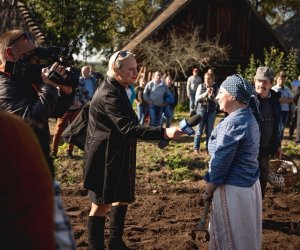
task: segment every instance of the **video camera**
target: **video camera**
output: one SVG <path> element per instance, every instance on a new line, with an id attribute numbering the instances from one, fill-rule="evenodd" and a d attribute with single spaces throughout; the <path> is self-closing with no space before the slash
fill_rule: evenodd
<path id="1" fill-rule="evenodd" d="M 67 48 L 50 46 L 52 47 L 37 47 L 32 55 L 28 56 L 21 57 L 18 61 L 14 62 L 10 61 L 6 61 L 5 68 L 5 72 L 10 73 L 14 77 L 21 79 L 30 81 L 32 83 L 43 84 L 43 81 L 41 77 L 41 72 L 43 68 L 50 67 L 55 61 L 67 68 L 66 72 L 67 76 L 65 80 L 60 74 L 59 74 L 54 71 L 50 72 L 49 79 L 60 85 L 65 85 L 75 87 L 77 87 L 79 83 L 80 69 L 77 69 L 71 66 L 73 61 L 72 55 L 75 48 L 76 42 L 71 42 Z M 46 62 L 42 64 L 34 64 L 29 61 L 33 58 L 36 59 L 40 62 Z"/>

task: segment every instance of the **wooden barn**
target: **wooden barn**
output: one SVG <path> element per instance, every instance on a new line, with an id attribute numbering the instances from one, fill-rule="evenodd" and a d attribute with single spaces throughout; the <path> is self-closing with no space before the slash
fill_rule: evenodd
<path id="1" fill-rule="evenodd" d="M 0 35 L 10 30 L 15 29 L 21 29 L 25 31 L 29 31 L 34 37 L 37 45 L 42 45 L 45 39 L 45 37 L 36 23 L 32 18 L 30 14 L 25 5 L 21 1 L 13 0 L 1 0 L 0 3 Z"/>
<path id="2" fill-rule="evenodd" d="M 219 35 L 220 44 L 225 46 L 229 45 L 231 48 L 229 54 L 229 60 L 220 67 L 214 69 L 218 81 L 225 79 L 227 75 L 235 73 L 238 65 L 245 66 L 248 62 L 249 57 L 253 52 L 258 58 L 263 58 L 263 49 L 274 46 L 286 52 L 286 48 L 284 44 L 271 27 L 255 10 L 248 0 L 173 0 L 166 8 L 162 10 L 145 26 L 133 35 L 129 41 L 122 46 L 122 50 L 127 50 L 134 51 L 138 44 L 149 39 L 160 40 L 172 29 L 180 30 L 187 26 L 196 24 L 202 27 L 200 35 L 203 39 L 212 39 Z M 190 68 L 187 73 L 187 76 L 191 74 Z"/>

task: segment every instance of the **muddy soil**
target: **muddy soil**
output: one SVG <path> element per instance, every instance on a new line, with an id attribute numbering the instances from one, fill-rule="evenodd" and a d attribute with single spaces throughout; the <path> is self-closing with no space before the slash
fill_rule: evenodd
<path id="1" fill-rule="evenodd" d="M 193 138 L 185 136 L 180 141 L 170 145 L 165 151 L 157 149 L 157 143 L 138 142 L 137 161 L 136 202 L 130 205 L 127 214 L 124 237 L 126 244 L 132 248 L 140 250 L 186 250 L 209 249 L 204 232 L 197 232 L 195 240 L 191 236 L 191 232 L 197 225 L 204 209 L 204 205 L 201 196 L 204 190 L 205 183 L 202 178 L 207 169 L 208 156 L 205 151 L 200 151 L 200 155 L 193 155 Z M 265 198 L 263 202 L 263 232 L 262 249 L 275 250 L 300 250 L 300 181 L 293 186 L 286 188 L 276 188 L 268 184 Z M 64 205 L 71 222 L 77 244 L 79 250 L 88 249 L 87 232 L 86 228 L 90 205 L 87 195 L 87 191 L 82 188 L 82 152 L 75 147 L 73 159 L 67 159 L 66 154 L 66 143 L 59 147 L 59 158 L 55 160 L 57 166 L 56 175 L 62 184 L 62 196 Z M 283 151 L 289 155 L 300 167 L 300 147 L 287 138 L 287 132 L 282 145 Z M 173 163 L 173 167 L 185 163 L 191 173 L 189 180 L 180 180 L 174 177 L 174 172 L 167 166 Z M 109 220 L 107 215 L 105 233 L 107 241 L 109 230 Z M 50 127 L 53 134 L 54 123 L 52 120 Z"/>
<path id="2" fill-rule="evenodd" d="M 128 246 L 142 250 L 176 250 L 207 249 L 208 245 L 204 232 L 197 233 L 195 240 L 191 236 L 191 232 L 196 226 L 203 211 L 204 206 L 201 197 L 205 184 L 202 178 L 185 181 L 171 182 L 167 180 L 167 173 L 160 169 L 145 171 L 144 158 L 140 155 L 138 159 L 136 194 L 136 201 L 129 206 L 125 226 L 124 238 Z M 300 182 L 293 187 L 277 189 L 268 184 L 266 196 L 263 202 L 263 238 L 262 249 L 287 249 L 292 250 L 300 249 Z M 87 197 L 87 191 L 82 188 L 82 155 L 75 153 L 75 159 L 67 159 L 64 155 L 60 159 L 61 168 L 58 172 L 59 177 L 69 176 L 71 172 L 77 174 L 71 181 L 62 183 L 62 196 L 64 205 L 73 227 L 78 249 L 88 249 L 87 232 L 86 228 L 88 215 L 90 207 L 90 203 Z M 207 161 L 207 156 L 204 152 L 194 158 L 195 162 Z M 151 147 L 139 141 L 139 147 L 145 147 L 151 154 Z M 108 228 L 109 222 L 107 217 L 105 232 L 105 237 L 108 238 Z"/>

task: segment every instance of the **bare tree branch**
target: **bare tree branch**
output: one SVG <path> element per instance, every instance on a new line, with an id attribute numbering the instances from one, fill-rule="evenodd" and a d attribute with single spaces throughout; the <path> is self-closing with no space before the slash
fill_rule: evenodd
<path id="1" fill-rule="evenodd" d="M 137 52 L 141 58 L 143 58 L 142 66 L 147 66 L 148 70 L 159 70 L 166 74 L 172 72 L 176 76 L 181 73 L 185 78 L 186 76 L 185 72 L 192 67 L 197 66 L 202 69 L 207 66 L 218 65 L 228 59 L 228 52 L 231 47 L 221 46 L 219 43 L 219 38 L 217 37 L 211 40 L 206 40 L 204 41 L 199 38 L 200 28 L 197 26 L 185 29 L 180 34 L 174 29 L 169 32 L 164 40 L 149 40 L 138 45 Z"/>

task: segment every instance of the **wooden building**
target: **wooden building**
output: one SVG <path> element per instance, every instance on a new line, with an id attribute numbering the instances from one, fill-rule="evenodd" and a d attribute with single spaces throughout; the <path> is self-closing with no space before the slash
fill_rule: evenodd
<path id="1" fill-rule="evenodd" d="M 37 45 L 42 45 L 45 39 L 44 35 L 41 31 L 36 22 L 34 21 L 26 7 L 21 1 L 13 0 L 0 0 L 0 35 L 10 30 L 15 29 L 19 29 L 30 32 L 34 37 Z"/>
<path id="2" fill-rule="evenodd" d="M 229 54 L 229 61 L 222 66 L 215 69 L 214 68 L 218 81 L 222 81 L 227 75 L 235 73 L 238 65 L 244 66 L 247 65 L 250 55 L 253 53 L 256 57 L 263 58 L 263 49 L 274 46 L 286 52 L 286 48 L 284 44 L 271 27 L 255 10 L 248 0 L 173 0 L 166 8 L 162 10 L 145 26 L 133 35 L 129 41 L 121 49 L 126 50 L 134 51 L 137 45 L 149 39 L 161 39 L 172 29 L 180 30 L 189 25 L 198 25 L 202 28 L 200 36 L 204 39 L 212 39 L 219 35 L 220 40 L 220 44 L 225 46 L 229 45 L 231 48 Z M 190 68 L 187 73 L 187 75 L 191 74 Z"/>

